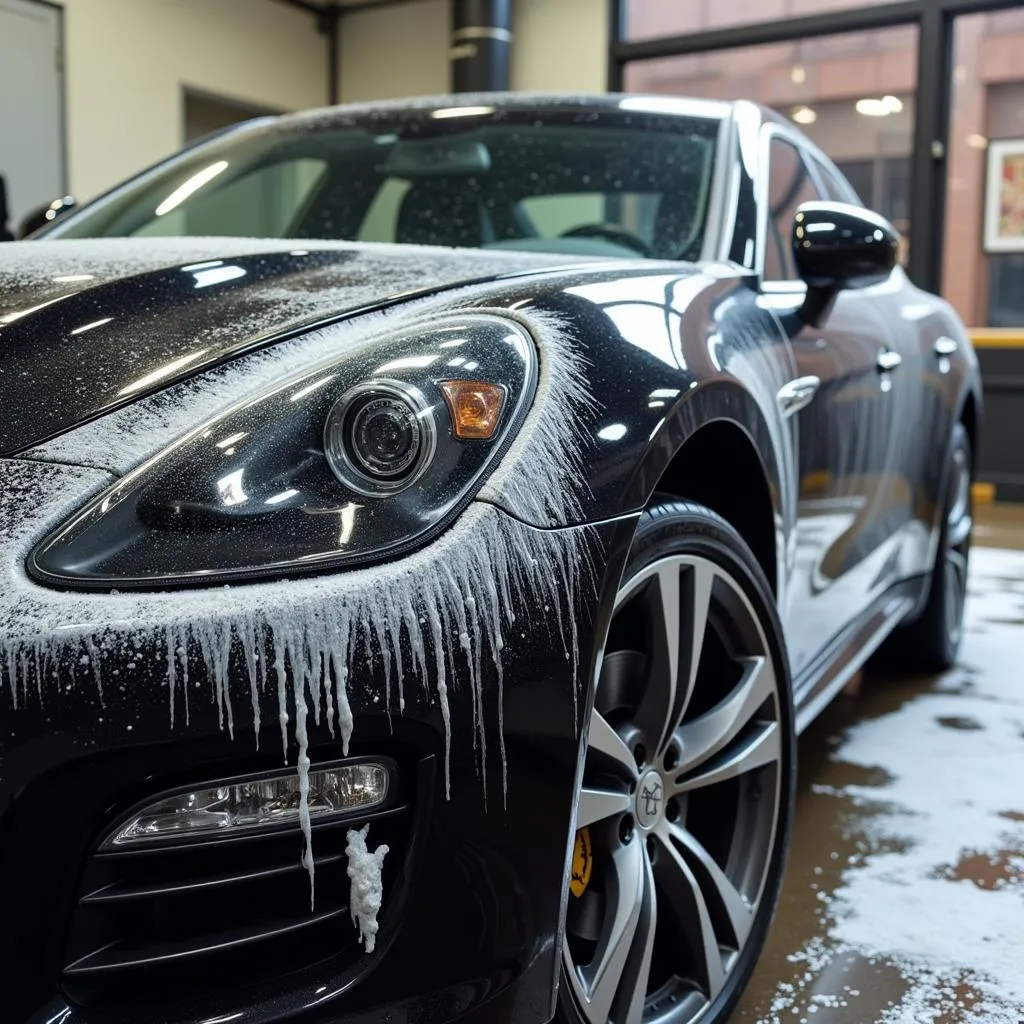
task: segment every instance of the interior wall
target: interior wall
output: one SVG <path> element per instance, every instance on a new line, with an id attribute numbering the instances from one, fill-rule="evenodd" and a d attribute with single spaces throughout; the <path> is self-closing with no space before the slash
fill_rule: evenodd
<path id="1" fill-rule="evenodd" d="M 263 106 L 231 100 L 187 88 L 183 96 L 183 126 L 182 141 L 186 144 L 243 121 L 260 117 L 277 115 L 283 112 L 280 108 Z"/>
<path id="2" fill-rule="evenodd" d="M 327 101 L 327 41 L 309 14 L 273 0 L 61 0 L 64 10 L 69 175 L 71 192 L 80 200 L 87 199 L 151 163 L 179 150 L 184 140 L 184 87 L 191 88 L 261 107 L 287 110 L 322 105 Z"/>
<path id="3" fill-rule="evenodd" d="M 342 102 L 354 102 L 450 92 L 449 64 L 447 54 L 450 35 L 450 0 L 408 0 L 408 2 L 361 10 L 342 16 L 339 26 L 340 97 Z"/>
<path id="4" fill-rule="evenodd" d="M 420 95 L 431 95 L 451 91 L 448 55 L 451 0 L 408 0 L 408 2 L 366 9 L 343 16 L 340 22 L 340 94 L 342 103 Z M 512 16 L 511 89 L 530 91 L 605 91 L 609 21 L 606 0 L 514 0 Z"/>
<path id="5" fill-rule="evenodd" d="M 511 87 L 516 90 L 533 91 L 604 92 L 607 86 L 608 18 L 608 0 L 513 0 L 513 40 L 511 58 Z"/>

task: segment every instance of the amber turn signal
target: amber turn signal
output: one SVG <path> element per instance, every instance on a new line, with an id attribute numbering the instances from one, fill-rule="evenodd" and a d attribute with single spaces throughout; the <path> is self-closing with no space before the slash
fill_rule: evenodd
<path id="1" fill-rule="evenodd" d="M 439 382 L 450 411 L 454 435 L 461 439 L 488 439 L 494 434 L 499 422 L 505 391 L 504 387 L 487 382 L 467 380 L 453 380 Z"/>

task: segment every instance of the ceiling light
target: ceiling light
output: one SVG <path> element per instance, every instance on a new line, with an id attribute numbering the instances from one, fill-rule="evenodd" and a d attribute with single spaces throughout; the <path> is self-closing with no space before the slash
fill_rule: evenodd
<path id="1" fill-rule="evenodd" d="M 817 114 L 814 109 L 805 105 L 794 107 L 791 113 L 791 119 L 798 124 L 808 125 L 814 123 L 817 119 Z"/>
<path id="2" fill-rule="evenodd" d="M 806 80 L 806 71 L 804 67 L 800 65 L 794 65 L 791 70 L 791 79 L 794 84 L 803 84 Z"/>
<path id="3" fill-rule="evenodd" d="M 985 136 L 975 133 L 967 135 L 966 140 L 967 146 L 978 149 L 987 149 L 988 141 Z"/>
<path id="4" fill-rule="evenodd" d="M 856 111 L 864 116 L 881 117 L 901 112 L 903 108 L 903 102 L 898 98 L 891 95 L 886 95 L 880 98 L 862 98 L 856 102 Z"/>
<path id="5" fill-rule="evenodd" d="M 856 102 L 856 111 L 862 115 L 876 117 L 881 116 L 885 116 L 889 113 L 880 100 L 871 98 L 862 98 Z"/>

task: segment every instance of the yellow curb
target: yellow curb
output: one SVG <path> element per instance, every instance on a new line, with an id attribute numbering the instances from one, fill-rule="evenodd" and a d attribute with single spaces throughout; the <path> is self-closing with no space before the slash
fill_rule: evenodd
<path id="1" fill-rule="evenodd" d="M 996 488 L 994 484 L 981 482 L 977 482 L 972 485 L 972 497 L 975 504 L 989 504 L 995 501 L 996 495 Z"/>
<path id="2" fill-rule="evenodd" d="M 1024 348 L 1024 330 L 1018 329 L 990 328 L 971 328 L 967 332 L 975 348 Z"/>

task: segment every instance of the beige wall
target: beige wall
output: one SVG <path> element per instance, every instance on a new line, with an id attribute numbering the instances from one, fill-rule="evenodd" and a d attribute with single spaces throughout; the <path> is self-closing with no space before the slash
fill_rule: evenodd
<path id="1" fill-rule="evenodd" d="M 375 10 L 371 8 L 343 16 L 340 27 L 341 101 L 349 102 L 449 92 L 450 72 L 447 53 L 450 35 L 450 0 L 412 0 Z M 511 59 L 511 87 L 518 90 L 601 91 L 605 90 L 607 42 L 607 8 L 605 0 L 516 0 L 514 7 L 513 41 Z"/>
<path id="2" fill-rule="evenodd" d="M 285 109 L 322 105 L 326 100 L 326 42 L 310 15 L 273 0 L 62 0 L 64 16 L 70 190 L 80 199 L 87 198 L 181 147 L 183 139 L 183 85 L 267 107 Z"/>
<path id="3" fill-rule="evenodd" d="M 385 6 L 378 10 L 366 9 L 342 17 L 340 25 L 340 97 L 343 103 L 449 92 L 449 76 L 447 52 L 450 29 L 450 0 L 409 0 L 409 2 Z"/>
<path id="4" fill-rule="evenodd" d="M 513 42 L 511 66 L 511 87 L 517 90 L 600 92 L 605 90 L 607 77 L 608 7 L 606 0 L 515 0 L 513 11 Z"/>

